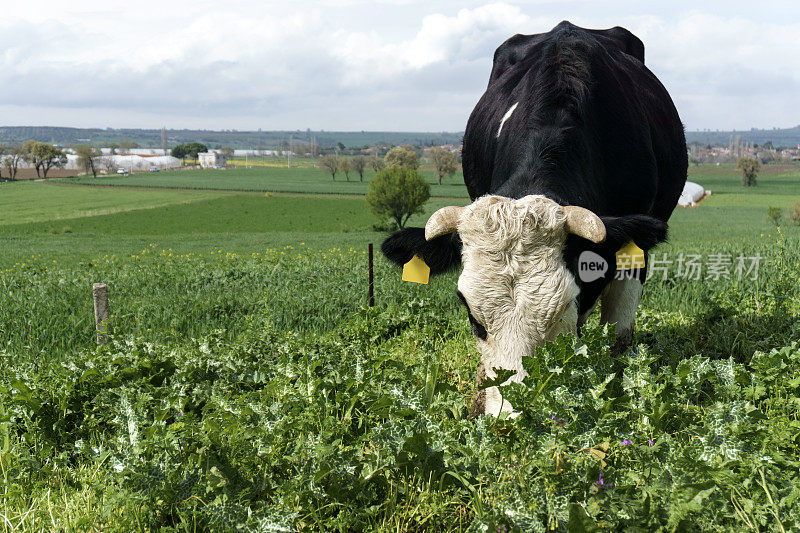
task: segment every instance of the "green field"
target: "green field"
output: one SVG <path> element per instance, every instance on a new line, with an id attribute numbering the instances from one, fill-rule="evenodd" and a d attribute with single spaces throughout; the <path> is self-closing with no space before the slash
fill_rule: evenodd
<path id="1" fill-rule="evenodd" d="M 365 194 L 369 180 L 375 173 L 370 170 L 365 172 L 364 181 L 359 181 L 358 173 L 350 172 L 350 182 L 346 180 L 344 174 L 339 172 L 334 182 L 329 173 L 320 169 L 305 166 L 297 168 L 271 167 L 246 168 L 230 168 L 222 170 L 205 169 L 205 170 L 144 173 L 125 176 L 116 175 L 94 178 L 85 176 L 60 180 L 66 183 L 126 187 L 143 187 L 189 189 L 208 189 L 242 191 L 326 194 Z M 421 171 L 431 184 L 431 195 L 437 197 L 468 198 L 461 174 L 446 178 L 440 187 L 432 171 L 423 167 Z"/>
<path id="2" fill-rule="evenodd" d="M 79 217 L 90 217 L 98 215 L 187 203 L 217 197 L 219 193 L 207 192 L 197 192 L 189 195 L 181 191 L 168 191 L 115 189 L 109 190 L 85 188 L 56 187 L 46 183 L 31 181 L 0 184 L 0 225 L 45 221 L 54 221 Z"/>
<path id="3" fill-rule="evenodd" d="M 400 282 L 400 272 L 376 256 L 376 309 L 366 309 L 366 244 L 383 240 L 361 198 L 319 188 L 329 185 L 320 171 L 281 174 L 261 169 L 221 172 L 235 181 L 221 184 L 218 171 L 146 175 L 141 180 L 166 180 L 150 190 L 38 183 L 0 183 L 0 476 L 0 531 L 70 530 L 265 531 L 317 530 L 438 531 L 792 531 L 800 526 L 800 288 L 800 228 L 785 222 L 779 230 L 766 219 L 767 206 L 789 207 L 800 199 L 800 169 L 764 167 L 757 188 L 745 190 L 731 167 L 692 167 L 691 178 L 714 192 L 695 209 L 677 209 L 670 224 L 671 241 L 654 252 L 675 259 L 681 254 L 762 256 L 758 278 L 691 279 L 678 276 L 673 262 L 667 279 L 650 279 L 637 319 L 637 349 L 612 360 L 607 347 L 612 337 L 592 319 L 580 343 L 566 338 L 531 357 L 544 371 L 516 390 L 523 414 L 514 420 L 466 419 L 478 357 L 464 312 L 455 295 L 456 272 L 423 286 Z M 90 284 L 108 282 L 112 309 L 110 346 L 95 347 Z M 243 190 L 287 186 L 303 178 L 306 195 L 266 195 Z M 418 226 L 448 200 L 435 200 L 410 222 Z M 205 191 L 187 190 L 193 178 L 206 183 Z M 139 176 L 106 179 L 130 183 Z"/>

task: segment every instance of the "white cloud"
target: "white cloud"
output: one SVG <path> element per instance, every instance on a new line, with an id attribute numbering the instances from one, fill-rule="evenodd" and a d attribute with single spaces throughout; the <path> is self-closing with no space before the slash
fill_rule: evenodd
<path id="1" fill-rule="evenodd" d="M 530 19 L 516 7 L 502 3 L 493 3 L 473 9 L 460 9 L 455 16 L 447 16 L 438 13 L 425 16 L 422 20 L 420 28 L 412 39 L 397 43 L 384 41 L 376 30 L 366 33 L 341 30 L 334 35 L 334 41 L 339 42 L 338 46 L 334 45 L 333 54 L 345 67 L 344 82 L 350 85 L 393 79 L 438 63 L 444 68 L 466 62 L 479 61 L 486 63 L 497 46 L 510 36 L 530 25 Z"/>
<path id="2" fill-rule="evenodd" d="M 800 23 L 778 21 L 758 22 L 739 16 L 729 17 L 694 11 L 686 14 L 675 21 L 651 17 L 631 21 L 627 26 L 646 43 L 646 62 L 671 93 L 688 128 L 742 129 L 752 127 L 793 126 L 800 123 L 800 115 L 794 102 L 800 91 L 800 57 L 796 52 L 800 47 Z"/>
<path id="3" fill-rule="evenodd" d="M 87 125 L 87 120 L 98 126 L 159 125 L 168 120 L 173 127 L 244 128 L 403 129 L 460 130 L 487 83 L 493 50 L 512 34 L 546 32 L 563 18 L 588 27 L 627 26 L 645 42 L 647 64 L 669 89 L 688 128 L 732 128 L 788 126 L 800 123 L 795 100 L 800 88 L 800 23 L 788 8 L 782 17 L 753 19 L 761 12 L 717 1 L 701 12 L 688 1 L 677 0 L 670 10 L 647 6 L 632 14 L 629 2 L 618 0 L 598 5 L 581 1 L 555 2 L 464 3 L 387 0 L 380 3 L 352 0 L 344 4 L 327 2 L 237 2 L 224 6 L 210 0 L 189 3 L 143 0 L 134 7 L 108 9 L 98 0 L 79 0 L 66 4 L 37 1 L 9 5 L 0 21 L 0 98 L 5 123 L 38 124 Z"/>

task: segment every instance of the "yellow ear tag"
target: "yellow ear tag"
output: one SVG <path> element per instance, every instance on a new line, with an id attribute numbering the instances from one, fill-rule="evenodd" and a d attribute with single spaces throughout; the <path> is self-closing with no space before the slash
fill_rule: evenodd
<path id="1" fill-rule="evenodd" d="M 427 284 L 429 279 L 430 272 L 430 268 L 419 255 L 414 255 L 410 261 L 405 264 L 403 268 L 402 279 L 403 281 L 416 283 Z"/>
<path id="2" fill-rule="evenodd" d="M 645 258 L 644 251 L 636 245 L 633 241 L 630 241 L 616 252 L 616 265 L 618 270 L 625 270 L 636 269 L 645 267 Z"/>

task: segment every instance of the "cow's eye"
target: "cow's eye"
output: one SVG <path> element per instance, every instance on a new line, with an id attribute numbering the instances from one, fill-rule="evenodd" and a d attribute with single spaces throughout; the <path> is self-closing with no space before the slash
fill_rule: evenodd
<path id="1" fill-rule="evenodd" d="M 474 334 L 478 339 L 485 341 L 488 335 L 487 331 L 484 326 L 477 321 L 474 317 L 465 298 L 461 292 L 457 290 L 457 295 L 467 309 L 468 313 L 468 318 Z"/>

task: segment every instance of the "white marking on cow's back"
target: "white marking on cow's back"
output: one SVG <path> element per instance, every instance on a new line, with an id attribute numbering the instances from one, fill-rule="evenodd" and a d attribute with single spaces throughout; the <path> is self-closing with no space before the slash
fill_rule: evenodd
<path id="1" fill-rule="evenodd" d="M 497 138 L 499 138 L 504 124 L 511 116 L 517 107 L 519 103 L 518 101 L 517 103 L 513 104 L 504 115 L 501 120 L 497 133 Z"/>

